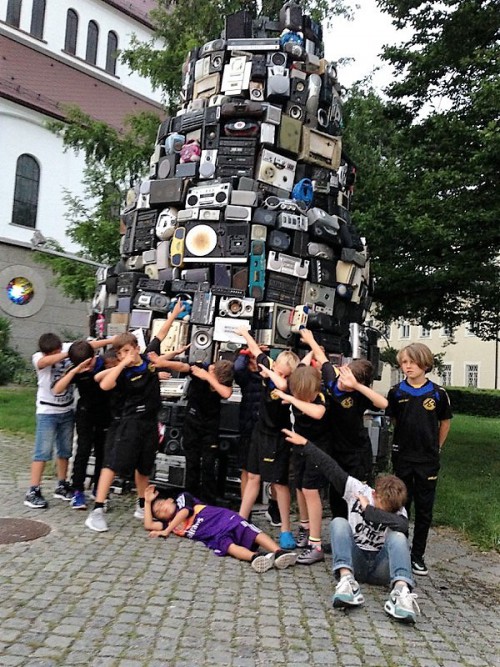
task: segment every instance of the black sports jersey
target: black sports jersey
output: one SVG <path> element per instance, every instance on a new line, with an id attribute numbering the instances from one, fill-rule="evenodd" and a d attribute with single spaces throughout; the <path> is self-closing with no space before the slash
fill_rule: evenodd
<path id="1" fill-rule="evenodd" d="M 221 405 L 221 395 L 206 381 L 191 374 L 187 392 L 187 409 L 186 420 L 195 422 L 197 424 L 203 426 L 203 429 L 215 436 L 217 435 L 219 428 Z M 208 369 L 209 363 L 192 364 L 201 368 Z"/>
<path id="2" fill-rule="evenodd" d="M 324 416 L 320 419 L 316 419 L 305 414 L 293 405 L 292 410 L 294 421 L 294 431 L 321 447 L 325 448 L 331 440 L 331 435 L 328 415 L 326 411 Z M 320 393 L 311 403 L 315 405 L 322 405 L 326 407 L 326 400 L 324 394 Z"/>
<path id="3" fill-rule="evenodd" d="M 263 388 L 259 410 L 259 424 L 269 430 L 280 430 L 284 428 L 290 428 L 290 406 L 283 404 L 281 398 L 277 395 L 275 386 L 273 382 L 270 378 L 263 378 Z M 257 358 L 257 363 L 261 364 L 267 368 L 272 370 L 273 360 L 265 354 L 260 354 Z"/>
<path id="4" fill-rule="evenodd" d="M 160 386 L 156 368 L 149 361 L 146 356 L 148 352 L 160 353 L 160 342 L 155 336 L 146 348 L 145 354 L 141 356 L 142 363 L 137 366 L 126 368 L 118 376 L 115 389 L 115 398 L 121 397 L 121 406 L 119 410 L 119 416 L 137 415 L 150 417 L 156 415 L 161 405 L 160 396 Z"/>
<path id="5" fill-rule="evenodd" d="M 358 391 L 342 391 L 338 386 L 338 378 L 335 370 L 330 363 L 325 362 L 322 367 L 323 382 L 329 393 L 329 404 L 332 447 L 332 454 L 339 464 L 349 471 L 352 466 L 356 467 L 369 450 L 371 453 L 371 446 L 367 430 L 364 426 L 363 417 L 365 410 L 375 408 L 370 400 Z"/>
<path id="6" fill-rule="evenodd" d="M 393 440 L 393 454 L 397 455 L 399 460 L 403 460 L 411 462 L 429 462 L 439 460 L 439 422 L 453 418 L 448 395 L 444 388 L 428 380 L 422 387 L 417 388 L 410 385 L 408 381 L 404 380 L 389 390 L 388 399 L 389 405 L 385 413 L 396 421 Z"/>
<path id="7" fill-rule="evenodd" d="M 95 380 L 96 374 L 104 370 L 104 361 L 100 356 L 96 358 L 93 370 L 75 374 L 71 382 L 77 387 L 79 394 L 78 407 L 84 407 L 93 414 L 103 415 L 109 413 L 109 397 L 110 392 L 103 391 Z"/>

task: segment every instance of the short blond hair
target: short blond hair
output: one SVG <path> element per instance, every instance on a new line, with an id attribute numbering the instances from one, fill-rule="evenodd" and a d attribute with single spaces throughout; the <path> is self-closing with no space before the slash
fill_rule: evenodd
<path id="1" fill-rule="evenodd" d="M 298 355 L 291 350 L 285 350 L 280 353 L 277 357 L 275 361 L 285 365 L 289 368 L 291 374 L 295 370 L 300 362 Z"/>
<path id="2" fill-rule="evenodd" d="M 299 365 L 292 373 L 288 380 L 288 386 L 292 395 L 300 400 L 307 401 L 312 401 L 319 393 L 321 386 L 321 375 L 318 369 L 311 366 Z"/>
<path id="3" fill-rule="evenodd" d="M 402 356 L 406 354 L 410 360 L 417 364 L 417 366 L 426 372 L 430 372 L 432 370 L 434 363 L 434 356 L 430 349 L 425 344 L 419 343 L 412 343 L 397 352 L 397 362 L 401 365 Z"/>
<path id="4" fill-rule="evenodd" d="M 130 345 L 134 347 L 138 347 L 138 342 L 136 336 L 130 332 L 126 332 L 118 335 L 114 339 L 113 344 L 113 348 L 117 351 L 122 350 L 120 349 L 127 345 Z"/>

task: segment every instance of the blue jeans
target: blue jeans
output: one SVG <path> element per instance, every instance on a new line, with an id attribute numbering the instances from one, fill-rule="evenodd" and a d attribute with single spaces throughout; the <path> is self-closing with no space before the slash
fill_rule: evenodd
<path id="1" fill-rule="evenodd" d="M 350 569 L 357 581 L 380 585 L 393 584 L 397 581 L 405 581 L 412 590 L 414 586 L 412 574 L 410 552 L 407 537 L 402 533 L 390 530 L 387 531 L 385 543 L 380 551 L 369 551 L 360 549 L 355 541 L 351 527 L 346 519 L 338 517 L 331 522 L 331 541 L 333 557 L 333 570 L 335 574 L 342 568 Z"/>
<path id="2" fill-rule="evenodd" d="M 37 414 L 36 419 L 36 431 L 33 461 L 48 461 L 52 459 L 54 447 L 56 448 L 57 457 L 63 459 L 69 459 L 72 454 L 73 438 L 74 416 L 74 411 L 70 410 L 59 414 Z"/>

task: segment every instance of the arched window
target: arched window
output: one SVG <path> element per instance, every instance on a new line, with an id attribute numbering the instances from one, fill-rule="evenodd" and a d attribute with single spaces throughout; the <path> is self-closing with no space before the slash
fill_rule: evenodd
<path id="1" fill-rule="evenodd" d="M 12 216 L 12 224 L 16 224 L 32 228 L 36 227 L 40 174 L 40 168 L 36 159 L 27 153 L 19 156 L 16 167 L 16 175 L 14 197 Z"/>
<path id="2" fill-rule="evenodd" d="M 77 38 L 78 28 L 78 15 L 75 10 L 69 9 L 67 12 L 66 24 L 65 43 L 64 50 L 72 55 L 76 55 Z"/>
<path id="3" fill-rule="evenodd" d="M 116 66 L 118 43 L 118 38 L 117 34 L 113 31 L 109 31 L 108 34 L 107 45 L 106 60 L 106 64 L 105 68 L 107 72 L 114 75 L 116 71 Z"/>
<path id="4" fill-rule="evenodd" d="M 34 37 L 38 39 L 43 39 L 44 23 L 46 4 L 45 0 L 33 0 L 31 21 L 30 34 Z"/>
<path id="5" fill-rule="evenodd" d="M 8 0 L 6 19 L 6 23 L 18 29 L 20 25 L 20 18 L 21 12 L 22 0 Z"/>
<path id="6" fill-rule="evenodd" d="M 96 22 L 91 20 L 88 25 L 87 39 L 86 56 L 86 61 L 94 65 L 96 64 L 97 55 L 98 39 L 99 30 Z"/>

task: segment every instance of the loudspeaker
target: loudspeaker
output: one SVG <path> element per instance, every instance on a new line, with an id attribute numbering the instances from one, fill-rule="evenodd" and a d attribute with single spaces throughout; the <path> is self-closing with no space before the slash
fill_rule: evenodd
<path id="1" fill-rule="evenodd" d="M 204 363 L 206 362 L 211 363 L 213 351 L 213 327 L 201 325 L 193 325 L 191 335 L 191 345 L 189 351 L 189 364 L 200 362 Z"/>

